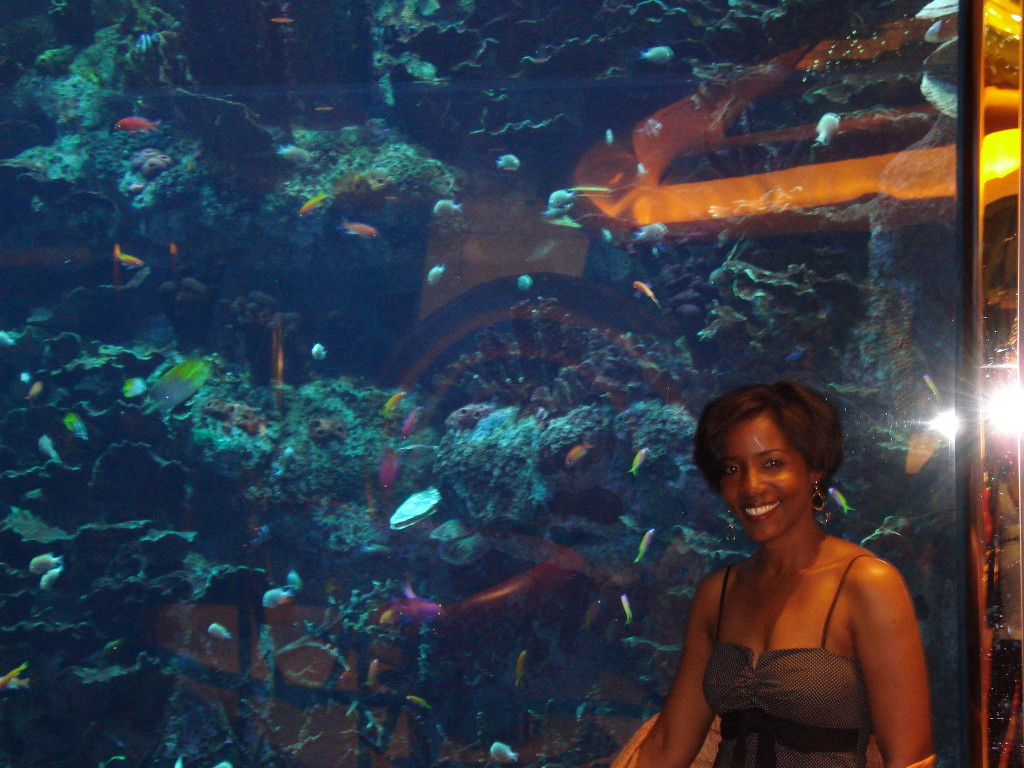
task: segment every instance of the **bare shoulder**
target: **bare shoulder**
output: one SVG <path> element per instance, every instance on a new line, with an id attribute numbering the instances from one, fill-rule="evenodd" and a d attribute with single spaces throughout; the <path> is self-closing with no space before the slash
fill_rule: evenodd
<path id="1" fill-rule="evenodd" d="M 913 609 L 909 591 L 899 570 L 889 562 L 872 555 L 857 560 L 850 569 L 844 590 L 848 590 L 856 615 L 872 623 L 913 620 Z"/>
<path id="2" fill-rule="evenodd" d="M 699 584 L 690 607 L 690 615 L 698 620 L 711 631 L 717 619 L 719 603 L 724 584 L 727 568 L 722 568 L 711 573 L 704 577 Z"/>
<path id="3" fill-rule="evenodd" d="M 898 569 L 890 563 L 863 549 L 864 556 L 857 560 L 851 568 L 848 577 L 848 582 L 853 590 L 868 595 L 879 592 L 886 592 L 894 588 L 905 590 L 904 580 Z"/>

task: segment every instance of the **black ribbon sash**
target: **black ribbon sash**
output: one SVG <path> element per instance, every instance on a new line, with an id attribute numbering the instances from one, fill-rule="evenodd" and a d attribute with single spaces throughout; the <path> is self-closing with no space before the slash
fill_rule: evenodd
<path id="1" fill-rule="evenodd" d="M 857 749 L 859 733 L 857 729 L 831 728 L 804 724 L 771 715 L 760 708 L 730 711 L 721 716 L 721 733 L 723 740 L 736 740 L 731 762 L 727 768 L 744 768 L 746 757 L 746 740 L 749 735 L 757 734 L 756 758 L 755 763 L 756 768 L 776 768 L 776 743 L 801 753 L 820 752 L 851 752 Z"/>

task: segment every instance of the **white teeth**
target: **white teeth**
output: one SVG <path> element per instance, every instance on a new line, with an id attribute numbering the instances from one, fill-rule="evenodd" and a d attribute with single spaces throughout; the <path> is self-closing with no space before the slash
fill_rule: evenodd
<path id="1" fill-rule="evenodd" d="M 768 513 L 781 503 L 777 500 L 776 502 L 755 507 L 749 507 L 744 509 L 745 514 L 751 517 L 760 517 Z"/>

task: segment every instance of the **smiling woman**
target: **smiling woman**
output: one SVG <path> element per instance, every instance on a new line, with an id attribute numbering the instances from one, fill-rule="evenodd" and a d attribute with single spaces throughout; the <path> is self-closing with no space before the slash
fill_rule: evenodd
<path id="1" fill-rule="evenodd" d="M 694 462 L 759 550 L 751 557 L 707 576 L 694 597 L 677 675 L 660 716 L 648 724 L 620 757 L 619 766 L 686 768 L 698 755 L 715 715 L 720 718 L 721 739 L 714 765 L 718 768 L 861 768 L 867 764 L 869 738 L 874 735 L 885 767 L 896 768 L 933 764 L 927 680 L 922 646 L 910 597 L 897 569 L 856 544 L 825 534 L 814 515 L 825 506 L 825 489 L 842 459 L 842 436 L 836 411 L 819 393 L 798 383 L 786 382 L 745 386 L 711 401 L 702 414 L 695 437 Z"/>

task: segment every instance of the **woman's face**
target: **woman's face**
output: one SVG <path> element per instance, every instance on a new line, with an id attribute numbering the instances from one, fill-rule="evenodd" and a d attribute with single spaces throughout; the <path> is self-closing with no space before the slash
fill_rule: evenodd
<path id="1" fill-rule="evenodd" d="M 726 436 L 720 490 L 722 496 L 751 539 L 759 543 L 772 540 L 796 526 L 814 525 L 811 503 L 814 482 L 820 479 L 820 473 L 811 472 L 803 456 L 790 445 L 772 417 L 764 413 L 736 425 Z"/>

